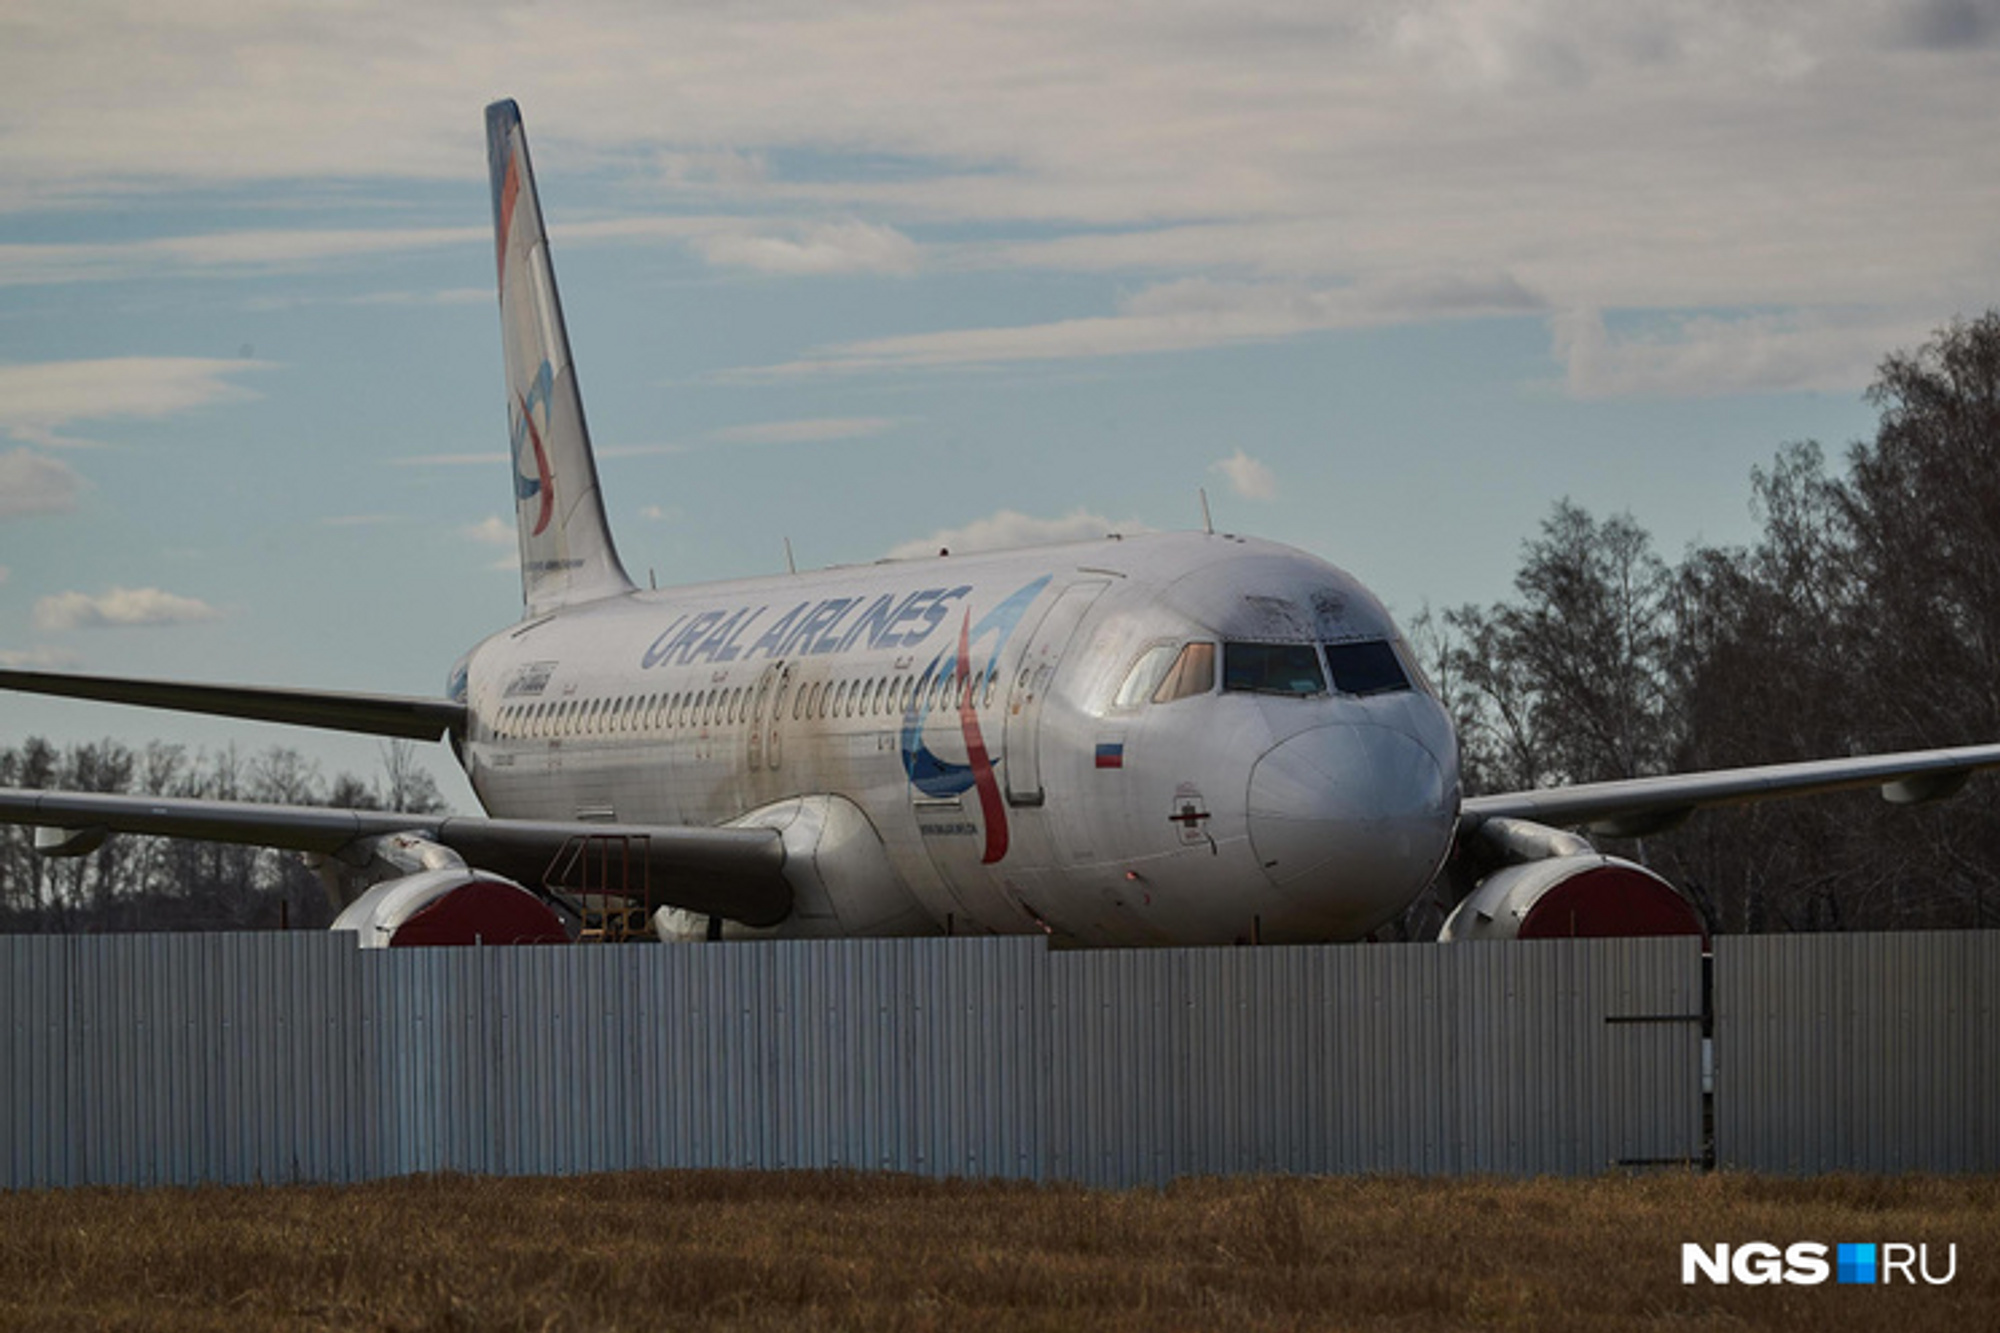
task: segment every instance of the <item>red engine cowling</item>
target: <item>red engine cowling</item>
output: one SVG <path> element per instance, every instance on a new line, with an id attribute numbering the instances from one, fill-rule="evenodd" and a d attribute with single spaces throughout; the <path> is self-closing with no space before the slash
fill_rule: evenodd
<path id="1" fill-rule="evenodd" d="M 361 947 L 432 945 L 500 945 L 567 942 L 569 937 L 559 917 L 547 903 L 512 880 L 464 868 L 431 870 L 382 882 L 369 888 L 340 913 L 331 929 L 357 931 Z"/>
<path id="2" fill-rule="evenodd" d="M 1443 941 L 1510 939 L 1684 935 L 1707 936 L 1700 915 L 1686 897 L 1654 872 L 1621 858 L 1591 854 L 1559 856 L 1506 866 L 1487 876 L 1448 916 L 1438 936 Z"/>

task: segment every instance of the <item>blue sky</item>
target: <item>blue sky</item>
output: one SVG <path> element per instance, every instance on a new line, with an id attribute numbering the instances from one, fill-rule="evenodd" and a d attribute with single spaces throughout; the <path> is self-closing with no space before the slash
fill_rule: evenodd
<path id="1" fill-rule="evenodd" d="M 522 102 L 613 525 L 629 568 L 667 583 L 780 571 L 788 538 L 803 566 L 866 560 L 897 551 L 1196 525 L 1204 486 L 1219 526 L 1286 540 L 1350 568 L 1401 613 L 1507 595 L 1520 546 L 1559 497 L 1638 518 L 1671 558 L 1689 542 L 1749 539 L 1748 472 L 1793 438 L 1840 447 L 1872 428 L 1861 394 L 1880 356 L 1995 302 L 2000 258 L 2000 2 L 1612 6 L 1566 1 L 1410 4 L 563 5 L 150 4 L 17 5 L 0 18 L 0 662 L 62 669 L 431 693 L 464 647 L 518 617 L 481 108 L 498 95 Z M 296 744 L 332 771 L 373 766 L 371 742 L 0 695 L 0 736 Z"/>

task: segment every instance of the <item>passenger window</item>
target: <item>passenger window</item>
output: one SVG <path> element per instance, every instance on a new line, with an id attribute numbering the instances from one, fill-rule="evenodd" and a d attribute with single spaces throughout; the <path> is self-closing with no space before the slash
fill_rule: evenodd
<path id="1" fill-rule="evenodd" d="M 1215 686 L 1215 644 L 1207 642 L 1195 642 L 1183 646 L 1151 695 L 1154 703 L 1168 703 L 1179 699 L 1209 694 Z"/>
<path id="2" fill-rule="evenodd" d="M 1224 689 L 1230 691 L 1306 696 L 1325 693 L 1327 688 L 1318 648 L 1311 644 L 1266 644 L 1229 642 L 1224 647 Z"/>
<path id="3" fill-rule="evenodd" d="M 1137 707 L 1151 697 L 1180 651 L 1173 645 L 1161 645 L 1150 649 L 1134 664 L 1114 698 L 1114 707 L 1123 708 Z"/>
<path id="4" fill-rule="evenodd" d="M 1411 684 L 1391 645 L 1385 639 L 1326 645 L 1326 653 L 1336 689 L 1345 694 L 1366 695 L 1410 690 Z"/>

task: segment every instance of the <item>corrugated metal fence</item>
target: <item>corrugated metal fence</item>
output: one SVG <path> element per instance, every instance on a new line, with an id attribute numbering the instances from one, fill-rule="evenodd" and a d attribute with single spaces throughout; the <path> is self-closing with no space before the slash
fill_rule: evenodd
<path id="1" fill-rule="evenodd" d="M 359 951 L 345 935 L 298 934 L 0 938 L 0 1187 L 360 1179 L 413 1172 L 556 1173 L 643 1167 L 849 1167 L 1128 1184 L 1196 1173 L 1352 1171 L 1590 1173 L 1633 1162 L 1700 1161 L 1702 956 L 1691 939 L 1484 944 L 1055 953 L 1034 939 L 747 943 L 707 946 Z M 1771 1169 L 1871 1168 L 2000 1169 L 1994 1126 L 2000 935 L 1803 937 L 1722 941 L 1716 956 L 1716 1153 L 1724 1165 Z"/>
<path id="2" fill-rule="evenodd" d="M 1718 1060 L 1715 1078 L 1716 1154 L 1720 1166 L 1790 1173 L 1840 1171 L 2000 1171 L 2000 931 L 1726 938 L 1716 941 L 1714 997 Z"/>

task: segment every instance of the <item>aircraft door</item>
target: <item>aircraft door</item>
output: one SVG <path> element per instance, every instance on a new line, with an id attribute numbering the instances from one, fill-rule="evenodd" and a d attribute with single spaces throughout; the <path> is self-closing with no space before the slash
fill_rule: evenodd
<path id="1" fill-rule="evenodd" d="M 776 677 L 771 697 L 768 717 L 763 723 L 766 733 L 765 756 L 767 766 L 772 772 L 780 771 L 782 764 L 782 749 L 781 744 L 782 726 L 791 688 L 791 673 L 788 663 L 775 663 Z"/>
<path id="2" fill-rule="evenodd" d="M 1065 588 L 1035 628 L 1015 666 L 1009 688 L 1002 734 L 1003 769 L 1008 803 L 1015 806 L 1040 806 L 1044 799 L 1040 763 L 1040 737 L 1043 706 L 1058 664 L 1084 615 L 1109 584 L 1104 579 L 1077 583 Z"/>
<path id="3" fill-rule="evenodd" d="M 789 675 L 787 665 L 781 661 L 767 667 L 760 675 L 754 687 L 747 731 L 747 757 L 749 771 L 756 772 L 767 766 L 775 771 L 778 767 L 781 755 L 777 738 L 778 716 Z"/>

